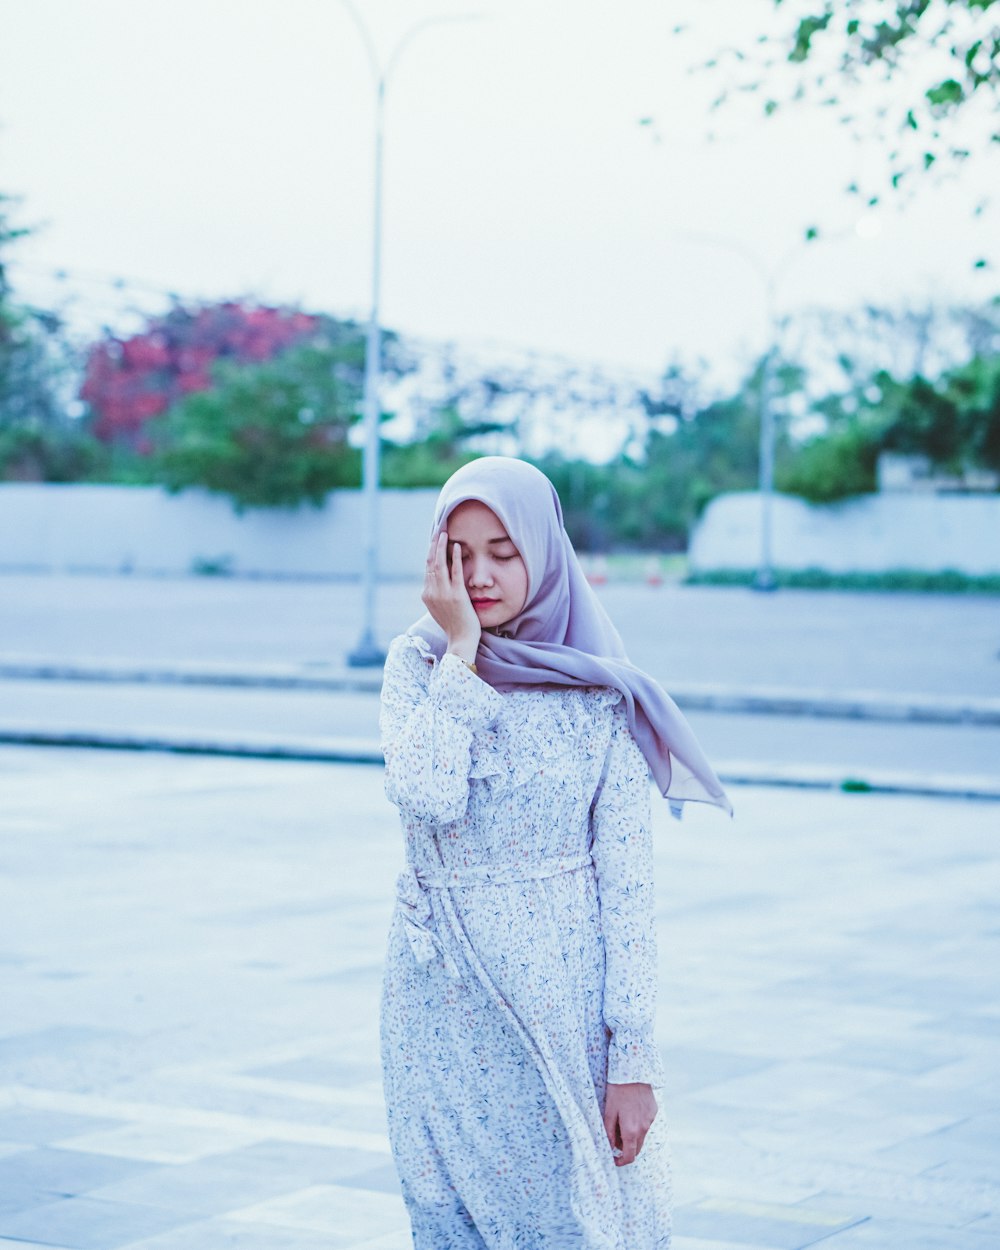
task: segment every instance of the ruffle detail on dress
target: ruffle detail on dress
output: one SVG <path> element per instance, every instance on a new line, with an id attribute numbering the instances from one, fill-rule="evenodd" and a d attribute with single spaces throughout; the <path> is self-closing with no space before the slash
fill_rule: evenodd
<path id="1" fill-rule="evenodd" d="M 411 634 L 402 635 L 408 645 L 409 645 L 423 658 L 431 660 L 436 665 L 437 661 L 437 657 L 427 641 L 422 636 Z"/>

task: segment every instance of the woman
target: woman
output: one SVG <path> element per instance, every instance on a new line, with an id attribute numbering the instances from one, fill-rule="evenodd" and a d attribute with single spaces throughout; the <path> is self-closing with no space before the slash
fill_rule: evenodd
<path id="1" fill-rule="evenodd" d="M 444 485 L 438 501 L 422 597 L 428 613 L 390 645 L 380 711 L 388 796 L 401 810 L 408 868 L 399 877 L 382 997 L 382 1057 L 390 1138 L 418 1250 L 555 1250 L 662 1250 L 670 1244 L 670 1162 L 652 1088 L 663 1082 L 653 1031 L 656 981 L 649 772 L 677 815 L 684 800 L 731 806 L 681 713 L 654 680 L 628 663 L 620 638 L 587 583 L 566 535 L 556 490 L 541 472 L 519 460 L 488 456 L 463 467 Z"/>

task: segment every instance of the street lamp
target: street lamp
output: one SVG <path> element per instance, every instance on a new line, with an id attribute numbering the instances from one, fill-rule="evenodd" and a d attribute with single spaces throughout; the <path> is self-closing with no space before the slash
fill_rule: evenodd
<path id="1" fill-rule="evenodd" d="M 766 349 L 762 359 L 759 389 L 759 443 L 758 488 L 761 509 L 760 544 L 757 567 L 752 585 L 756 590 L 771 591 L 777 588 L 773 565 L 772 524 L 775 448 L 775 418 L 772 392 L 780 333 L 777 294 L 780 281 L 787 271 L 809 248 L 812 236 L 797 244 L 771 265 L 766 264 L 758 254 L 738 240 L 697 232 L 684 231 L 683 235 L 693 241 L 724 248 L 738 255 L 754 269 L 764 288 L 766 327 Z M 862 234 L 859 224 L 826 237 L 831 241 L 853 233 Z"/>
<path id="2" fill-rule="evenodd" d="M 363 402 L 363 422 L 365 434 L 362 477 L 366 519 L 365 556 L 363 575 L 363 627 L 358 644 L 346 657 L 351 667 L 380 666 L 386 655 L 375 641 L 375 608 L 378 574 L 378 504 L 380 448 L 380 402 L 381 344 L 380 307 L 384 110 L 386 90 L 391 73 L 403 50 L 418 34 L 432 26 L 455 21 L 474 20 L 479 14 L 445 15 L 420 21 L 405 32 L 382 67 L 371 33 L 352 0 L 340 0 L 351 16 L 361 36 L 369 59 L 376 91 L 375 113 L 372 279 L 371 307 L 366 336 Z"/>

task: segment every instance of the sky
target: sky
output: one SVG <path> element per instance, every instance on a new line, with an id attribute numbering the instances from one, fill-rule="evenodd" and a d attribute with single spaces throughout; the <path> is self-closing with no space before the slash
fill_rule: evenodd
<path id="1" fill-rule="evenodd" d="M 984 176 L 926 190 L 905 207 L 887 206 L 863 218 L 843 189 L 853 176 L 879 170 L 884 155 L 875 143 L 857 146 L 829 113 L 814 109 L 761 119 L 755 102 L 726 112 L 714 142 L 707 107 L 720 81 L 690 68 L 728 41 L 748 43 L 771 21 L 771 0 L 356 0 L 384 62 L 406 31 L 425 19 L 450 16 L 413 35 L 393 65 L 387 88 L 382 313 L 385 325 L 426 340 L 554 354 L 645 375 L 700 357 L 723 374 L 764 345 L 768 332 L 764 279 L 777 273 L 776 306 L 783 315 L 808 307 L 980 300 L 994 293 L 993 277 L 972 270 L 997 222 L 971 216 Z M 67 302 L 77 325 L 125 327 L 129 308 L 162 309 L 166 290 L 193 299 L 247 297 L 353 316 L 366 316 L 370 301 L 374 88 L 363 40 L 340 0 L 0 0 L 0 191 L 22 197 L 18 220 L 40 229 L 18 249 L 10 274 L 24 298 Z M 805 248 L 803 231 L 821 223 L 828 240 Z"/>

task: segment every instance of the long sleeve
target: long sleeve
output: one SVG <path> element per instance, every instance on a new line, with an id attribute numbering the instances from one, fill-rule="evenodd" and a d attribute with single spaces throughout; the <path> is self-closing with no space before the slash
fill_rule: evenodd
<path id="1" fill-rule="evenodd" d="M 439 824 L 458 819 L 465 813 L 468 799 L 472 740 L 475 733 L 491 726 L 502 705 L 501 696 L 472 672 L 457 656 L 446 654 L 437 662 L 421 654 L 412 640 L 403 635 L 392 642 L 385 665 L 380 712 L 381 742 L 386 764 L 385 783 L 386 795 L 400 810 Z"/>
<path id="2" fill-rule="evenodd" d="M 664 1075 L 654 1036 L 657 971 L 649 767 L 629 728 L 624 699 L 615 706 L 613 730 L 601 782 L 592 807 L 593 857 L 595 862 L 606 963 L 603 1013 L 609 1032 L 608 1080 L 612 1083 L 646 1082 L 652 1085 L 663 1084 Z"/>

